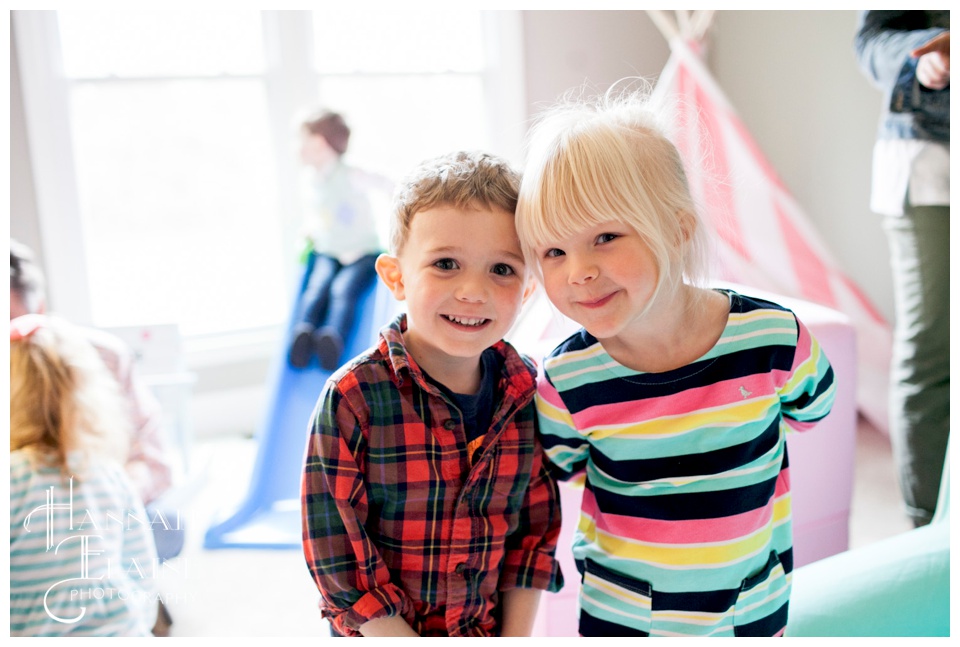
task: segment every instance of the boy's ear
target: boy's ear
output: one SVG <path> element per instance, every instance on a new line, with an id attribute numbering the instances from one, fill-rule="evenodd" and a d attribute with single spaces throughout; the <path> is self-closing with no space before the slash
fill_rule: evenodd
<path id="1" fill-rule="evenodd" d="M 378 256 L 375 264 L 375 268 L 378 275 L 391 292 L 396 300 L 402 301 L 405 297 L 401 267 L 398 258 L 387 254 L 382 254 Z"/>

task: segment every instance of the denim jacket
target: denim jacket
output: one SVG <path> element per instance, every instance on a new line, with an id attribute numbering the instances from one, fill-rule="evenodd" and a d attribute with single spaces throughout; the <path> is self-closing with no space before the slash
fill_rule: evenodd
<path id="1" fill-rule="evenodd" d="M 918 59 L 910 57 L 910 51 L 949 29 L 949 11 L 867 11 L 861 13 L 855 43 L 856 54 L 860 66 L 877 87 L 884 91 L 885 102 L 878 135 L 879 139 L 919 139 L 949 143 L 949 86 L 942 90 L 931 90 L 920 85 L 915 76 Z"/>

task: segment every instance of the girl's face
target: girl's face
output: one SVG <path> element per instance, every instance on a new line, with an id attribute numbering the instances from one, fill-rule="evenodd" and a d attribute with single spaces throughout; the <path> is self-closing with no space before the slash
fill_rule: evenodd
<path id="1" fill-rule="evenodd" d="M 638 320 L 653 296 L 658 281 L 658 266 L 652 251 L 633 227 L 618 221 L 610 221 L 587 228 L 563 240 L 552 241 L 535 251 L 542 270 L 544 288 L 550 300 L 564 315 L 578 323 L 599 340 L 616 337 L 628 331 Z"/>

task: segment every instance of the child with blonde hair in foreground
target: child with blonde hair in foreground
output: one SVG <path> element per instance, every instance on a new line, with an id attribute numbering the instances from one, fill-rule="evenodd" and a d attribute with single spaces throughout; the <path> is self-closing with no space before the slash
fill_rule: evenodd
<path id="1" fill-rule="evenodd" d="M 643 92 L 562 104 L 540 117 L 531 134 L 517 212 L 517 228 L 524 249 L 555 308 L 582 327 L 545 358 L 537 398 L 542 443 L 559 479 L 585 471 L 585 493 L 572 551 L 583 577 L 580 599 L 580 633 L 585 636 L 666 635 L 781 635 L 786 627 L 792 563 L 790 484 L 785 432 L 809 428 L 829 412 L 835 394 L 834 373 L 816 340 L 789 309 L 730 290 L 701 288 L 705 231 L 689 191 L 680 155 L 659 126 Z"/>
<path id="2" fill-rule="evenodd" d="M 62 319 L 32 313 L 10 320 L 10 623 L 12 636 L 149 636 L 157 615 L 158 595 L 153 577 L 158 562 L 149 518 L 123 467 L 129 435 L 127 410 L 116 383 L 94 349 L 77 328 Z"/>

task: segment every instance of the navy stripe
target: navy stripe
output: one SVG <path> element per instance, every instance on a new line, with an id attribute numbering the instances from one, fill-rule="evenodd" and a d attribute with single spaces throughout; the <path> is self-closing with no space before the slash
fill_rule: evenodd
<path id="1" fill-rule="evenodd" d="M 634 378 L 621 378 L 613 377 L 560 391 L 563 402 L 572 415 L 591 407 L 635 401 L 641 402 L 646 399 L 669 397 L 688 391 L 691 386 L 690 377 L 696 375 L 697 384 L 710 384 L 749 377 L 777 370 L 787 372 L 791 370 L 796 348 L 786 345 L 771 345 L 762 347 L 740 350 L 711 359 L 693 363 L 675 370 L 654 374 L 641 374 Z M 639 385 L 631 380 L 642 381 Z"/>
<path id="2" fill-rule="evenodd" d="M 735 489 L 693 493 L 663 494 L 648 496 L 626 496 L 593 487 L 588 478 L 585 486 L 594 493 L 599 510 L 604 511 L 614 511 L 619 515 L 670 521 L 695 520 L 718 518 L 746 513 L 762 508 L 773 498 L 778 475 L 765 481 Z"/>
<path id="3" fill-rule="evenodd" d="M 734 628 L 735 636 L 740 637 L 770 637 L 781 631 L 786 627 L 788 614 L 788 602 L 784 602 L 784 604 L 770 615 L 755 621 L 742 625 L 737 624 Z"/>
<path id="4" fill-rule="evenodd" d="M 727 613 L 736 602 L 740 591 L 739 588 L 721 590 L 673 593 L 656 591 L 652 599 L 652 611 L 682 611 L 712 613 Z"/>
<path id="5" fill-rule="evenodd" d="M 642 631 L 594 617 L 584 610 L 581 610 L 580 614 L 579 631 L 581 636 L 626 637 L 626 636 L 641 637 L 646 637 L 650 635 L 646 632 Z"/>
<path id="6" fill-rule="evenodd" d="M 831 365 L 819 383 L 813 394 L 802 393 L 790 403 L 793 408 L 804 409 L 811 403 L 823 395 L 823 393 L 832 387 L 834 382 L 834 373 Z M 824 418 L 827 412 L 826 411 L 823 415 L 815 418 L 804 418 L 805 421 L 814 421 Z"/>
<path id="7" fill-rule="evenodd" d="M 780 441 L 780 419 L 777 415 L 765 430 L 747 442 L 703 453 L 690 453 L 659 458 L 626 460 L 607 456 L 593 444 L 590 450 L 591 458 L 595 466 L 604 473 L 620 481 L 629 482 L 647 481 L 676 476 L 688 476 L 718 474 L 747 465 L 772 450 Z"/>

